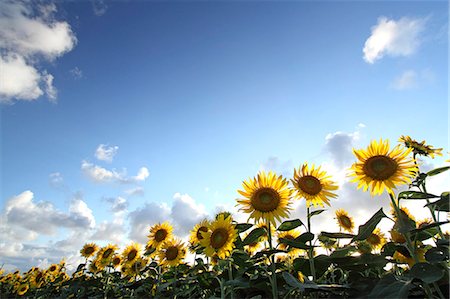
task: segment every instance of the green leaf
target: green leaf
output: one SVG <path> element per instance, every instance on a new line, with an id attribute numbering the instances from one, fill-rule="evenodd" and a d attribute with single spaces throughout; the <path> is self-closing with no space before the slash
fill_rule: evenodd
<path id="1" fill-rule="evenodd" d="M 429 263 L 424 262 L 422 263 L 418 263 L 413 266 L 410 271 L 410 275 L 415 278 L 419 279 L 426 283 L 432 283 L 437 281 L 443 277 L 444 276 L 444 272 L 440 268 L 433 265 Z"/>
<path id="2" fill-rule="evenodd" d="M 353 252 L 357 251 L 357 247 L 355 246 L 348 246 L 347 244 L 347 246 L 337 249 L 331 253 L 329 257 L 332 259 L 335 258 L 344 257 L 348 255 Z"/>
<path id="3" fill-rule="evenodd" d="M 338 239 L 341 238 L 351 238 L 355 237 L 355 235 L 346 233 L 335 233 L 325 232 L 321 232 L 321 235 L 325 236 L 325 237 Z"/>
<path id="4" fill-rule="evenodd" d="M 438 247 L 434 247 L 430 249 L 425 253 L 425 260 L 431 263 L 437 263 L 449 260 L 449 253 L 448 248 Z"/>
<path id="5" fill-rule="evenodd" d="M 253 230 L 252 230 L 243 241 L 243 245 L 247 245 L 258 241 L 258 239 L 266 233 L 265 229 L 263 228 L 257 228 Z"/>
<path id="6" fill-rule="evenodd" d="M 294 220 L 284 221 L 278 228 L 277 230 L 282 231 L 288 231 L 296 228 L 304 224 L 302 222 L 300 219 L 296 219 Z"/>
<path id="7" fill-rule="evenodd" d="M 402 191 L 404 192 L 400 192 L 398 196 L 398 199 L 420 199 L 435 198 L 439 197 L 439 196 L 432 194 L 416 191 Z"/>
<path id="8" fill-rule="evenodd" d="M 364 225 L 359 226 L 358 233 L 358 235 L 353 238 L 352 241 L 361 241 L 366 239 L 371 235 L 373 231 L 381 220 L 383 218 L 387 217 L 384 213 L 381 207 Z"/>
<path id="9" fill-rule="evenodd" d="M 319 209 L 321 210 L 316 210 L 312 212 L 309 214 L 309 218 L 314 217 L 312 216 L 318 215 L 325 211 L 325 209 Z"/>
<path id="10" fill-rule="evenodd" d="M 439 231 L 438 226 L 449 223 L 449 221 L 444 221 L 446 222 L 437 222 L 424 226 L 420 228 L 411 230 L 411 238 L 417 241 L 423 241 L 433 237 L 439 233 Z"/>
<path id="11" fill-rule="evenodd" d="M 314 234 L 313 234 L 309 232 L 305 232 L 295 239 L 295 241 L 301 242 L 305 243 L 313 240 L 314 238 Z"/>
<path id="12" fill-rule="evenodd" d="M 300 290 L 302 292 L 304 292 L 305 289 L 303 284 L 291 274 L 288 272 L 284 271 L 283 273 L 282 271 L 282 276 L 288 285 L 289 285 Z"/>
<path id="13" fill-rule="evenodd" d="M 434 202 L 426 204 L 424 207 L 427 207 L 436 211 L 449 212 L 450 212 L 450 207 L 449 192 L 445 192 L 441 194 L 441 199 L 438 200 Z"/>
<path id="14" fill-rule="evenodd" d="M 442 167 L 434 169 L 426 173 L 428 177 L 429 176 L 433 176 L 439 174 L 448 170 L 449 168 L 450 170 L 450 166 L 444 166 L 446 167 Z"/>
<path id="15" fill-rule="evenodd" d="M 241 233 L 251 228 L 254 225 L 247 223 L 240 223 L 236 225 L 236 229 L 238 230 L 238 233 Z"/>
<path id="16" fill-rule="evenodd" d="M 287 253 L 287 251 L 277 249 L 274 249 L 270 250 L 264 250 L 257 253 L 251 258 L 253 259 L 257 259 L 265 255 L 265 256 L 269 257 L 274 254 L 279 253 Z"/>
<path id="17" fill-rule="evenodd" d="M 409 281 L 403 281 L 399 280 L 392 274 L 388 274 L 381 279 L 373 289 L 371 293 L 368 296 L 368 298 L 407 298 L 409 291 L 415 286 Z"/>
<path id="18" fill-rule="evenodd" d="M 296 240 L 286 239 L 287 238 L 282 238 L 278 240 L 280 241 L 278 242 L 283 243 L 292 247 L 300 249 L 304 249 L 306 250 L 311 248 L 311 247 L 307 245 L 303 242 L 300 242 Z M 313 247 L 315 247 L 314 245 Z"/>

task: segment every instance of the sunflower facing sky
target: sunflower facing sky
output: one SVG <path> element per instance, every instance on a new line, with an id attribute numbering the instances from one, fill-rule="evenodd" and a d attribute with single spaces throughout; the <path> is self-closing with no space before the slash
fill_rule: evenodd
<path id="1" fill-rule="evenodd" d="M 99 247 L 94 243 L 88 243 L 83 246 L 83 247 L 80 251 L 80 253 L 83 257 L 88 258 L 92 256 L 98 251 Z"/>
<path id="2" fill-rule="evenodd" d="M 354 222 L 352 218 L 353 217 L 350 217 L 346 211 L 342 209 L 339 209 L 335 211 L 336 218 L 339 226 L 341 228 L 348 232 L 352 233 L 354 228 Z"/>
<path id="3" fill-rule="evenodd" d="M 329 198 L 335 198 L 338 196 L 331 191 L 337 190 L 338 186 L 332 181 L 325 171 L 322 171 L 320 166 L 316 168 L 313 164 L 310 169 L 307 162 L 297 169 L 294 169 L 294 177 L 291 181 L 294 187 L 295 195 L 296 198 L 305 198 L 307 206 L 310 207 L 311 203 L 315 206 L 320 206 L 324 207 L 324 204 L 330 205 L 329 202 Z"/>
<path id="4" fill-rule="evenodd" d="M 366 150 L 362 149 L 358 150 L 352 149 L 359 162 L 354 163 L 351 168 L 352 182 L 358 182 L 357 188 L 366 191 L 370 188 L 371 195 L 381 195 L 385 189 L 391 193 L 397 186 L 409 183 L 417 172 L 417 167 L 414 162 L 415 161 L 407 156 L 412 152 L 412 148 L 404 149 L 398 145 L 390 151 L 389 141 L 380 139 L 380 141 L 373 140 Z"/>
<path id="5" fill-rule="evenodd" d="M 150 233 L 148 236 L 149 239 L 147 245 L 149 247 L 153 247 L 157 249 L 159 249 L 163 242 L 170 239 L 172 237 L 173 233 L 173 227 L 167 221 L 162 223 L 160 223 L 153 225 L 150 229 Z"/>
<path id="6" fill-rule="evenodd" d="M 205 254 L 210 257 L 217 255 L 219 258 L 223 259 L 230 255 L 234 247 L 235 247 L 234 242 L 237 237 L 237 231 L 232 223 L 232 217 L 226 217 L 223 215 L 219 215 L 216 220 L 213 221 L 209 224 L 207 232 L 201 232 L 203 238 L 200 241 L 201 246 L 205 247 Z"/>
<path id="7" fill-rule="evenodd" d="M 256 220 L 254 221 L 267 220 L 274 224 L 282 218 L 288 217 L 290 209 L 290 203 L 291 192 L 288 186 L 288 181 L 281 176 L 277 176 L 274 172 L 267 173 L 262 171 L 257 174 L 257 176 L 244 181 L 243 186 L 244 190 L 237 190 L 246 199 L 237 199 L 238 204 L 242 206 L 239 210 L 250 214 L 248 217 Z"/>
<path id="8" fill-rule="evenodd" d="M 141 244 L 133 242 L 134 243 L 132 243 L 126 247 L 122 253 L 122 257 L 123 263 L 127 264 L 131 264 L 137 259 L 141 256 L 141 251 L 142 247 Z"/>
<path id="9" fill-rule="evenodd" d="M 166 266 L 177 266 L 184 258 L 186 254 L 186 249 L 183 243 L 178 238 L 174 238 L 164 242 L 161 247 L 158 253 L 159 260 L 161 265 Z"/>

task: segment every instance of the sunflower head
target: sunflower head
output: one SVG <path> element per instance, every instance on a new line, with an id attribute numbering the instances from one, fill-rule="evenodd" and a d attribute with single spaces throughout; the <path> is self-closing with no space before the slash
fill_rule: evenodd
<path id="1" fill-rule="evenodd" d="M 161 265 L 166 266 L 177 266 L 184 258 L 186 254 L 186 248 L 183 243 L 178 239 L 174 238 L 164 242 L 159 251 L 158 255 Z"/>
<path id="2" fill-rule="evenodd" d="M 150 233 L 148 236 L 149 240 L 147 244 L 149 247 L 153 247 L 157 249 L 159 249 L 163 242 L 172 238 L 173 227 L 167 222 L 163 222 L 165 223 L 160 223 L 156 224 L 150 228 Z"/>
<path id="3" fill-rule="evenodd" d="M 146 266 L 148 262 L 149 261 L 145 258 L 140 257 L 140 258 L 134 260 L 132 263 L 128 264 L 124 267 L 122 267 L 122 272 L 125 276 L 134 277 L 135 277 L 141 274 L 141 272 Z"/>
<path id="4" fill-rule="evenodd" d="M 291 181 L 294 187 L 295 197 L 298 198 L 305 198 L 308 208 L 312 204 L 315 206 L 320 206 L 324 207 L 324 204 L 330 206 L 329 198 L 334 198 L 338 196 L 331 191 L 337 190 L 337 186 L 330 178 L 325 171 L 322 171 L 320 167 L 315 168 L 314 164 L 310 167 L 306 163 L 297 169 L 294 169 L 294 177 Z"/>
<path id="5" fill-rule="evenodd" d="M 337 243 L 337 239 L 331 238 L 328 237 L 321 234 L 318 237 L 318 239 L 322 247 L 326 249 L 330 249 L 335 248 Z"/>
<path id="6" fill-rule="evenodd" d="M 112 259 L 112 266 L 117 269 L 118 268 L 119 268 L 122 263 L 122 257 L 118 255 L 115 255 Z"/>
<path id="7" fill-rule="evenodd" d="M 88 243 L 83 246 L 84 247 L 80 250 L 80 254 L 84 257 L 88 258 L 92 256 L 98 251 L 99 247 L 94 243 Z"/>
<path id="8" fill-rule="evenodd" d="M 351 233 L 352 233 L 354 228 L 354 224 L 353 220 L 348 214 L 345 210 L 341 209 L 337 209 L 335 213 L 338 223 L 339 227 Z"/>
<path id="9" fill-rule="evenodd" d="M 381 232 L 379 228 L 376 228 L 372 233 L 366 240 L 366 242 L 370 245 L 372 249 L 378 250 L 382 248 L 385 243 L 386 245 L 386 239 L 384 233 Z"/>
<path id="10" fill-rule="evenodd" d="M 352 165 L 350 175 L 353 177 L 352 182 L 358 182 L 358 188 L 363 188 L 364 192 L 370 189 L 372 195 L 382 194 L 385 189 L 392 193 L 395 188 L 400 185 L 410 183 L 412 178 L 414 177 L 418 170 L 414 160 L 407 157 L 413 149 L 402 149 L 400 145 L 397 146 L 390 151 L 389 141 L 380 139 L 379 143 L 375 140 L 371 142 L 367 149 L 357 150 L 353 149 L 353 152 L 359 161 Z"/>
<path id="11" fill-rule="evenodd" d="M 203 239 L 202 235 L 200 234 L 203 232 L 207 232 L 208 230 L 209 221 L 207 219 L 203 219 L 200 223 L 196 224 L 190 233 L 190 241 L 189 241 L 192 246 L 196 246 L 199 245 L 201 239 Z"/>
<path id="12" fill-rule="evenodd" d="M 279 249 L 284 250 L 289 250 L 288 254 L 286 255 L 289 257 L 296 257 L 300 255 L 303 251 L 303 250 L 295 248 L 289 248 L 289 246 L 284 243 L 280 242 L 281 238 L 287 239 L 289 240 L 293 240 L 300 236 L 301 235 L 301 231 L 297 229 L 291 229 L 293 230 L 277 232 L 278 246 Z"/>
<path id="13" fill-rule="evenodd" d="M 398 247 L 396 251 L 395 251 L 393 255 L 393 259 L 397 261 L 399 263 L 407 263 L 410 269 L 415 263 L 414 259 L 411 255 L 409 251 L 409 250 L 404 247 Z M 419 262 L 425 262 L 425 249 L 423 248 L 415 248 L 414 250 Z"/>
<path id="14" fill-rule="evenodd" d="M 110 264 L 111 261 L 115 254 L 118 249 L 118 246 L 114 244 L 108 244 L 108 245 L 100 249 L 97 254 L 96 261 L 99 265 L 96 265 L 101 268 L 102 268 Z"/>
<path id="15" fill-rule="evenodd" d="M 231 217 L 225 218 L 222 214 L 217 219 L 213 221 L 209 224 L 207 232 L 201 232 L 203 238 L 200 241 L 201 246 L 205 248 L 205 254 L 210 257 L 217 255 L 219 258 L 223 259 L 230 255 L 234 247 L 235 247 L 234 242 L 237 237 L 237 231 L 231 221 L 232 221 Z"/>
<path id="16" fill-rule="evenodd" d="M 255 221 L 268 220 L 273 224 L 288 216 L 290 209 L 290 203 L 291 192 L 288 188 L 288 182 L 281 175 L 279 176 L 272 172 L 266 174 L 263 170 L 254 177 L 243 182 L 243 186 L 244 190 L 237 190 L 246 199 L 237 199 L 238 204 L 243 205 L 239 210 L 250 214 L 249 217 L 255 219 Z"/>
<path id="17" fill-rule="evenodd" d="M 403 143 L 405 147 L 410 148 L 412 149 L 414 154 L 416 155 L 429 156 L 434 159 L 435 155 L 442 156 L 442 148 L 433 148 L 433 146 L 425 144 L 425 140 L 419 142 L 413 139 L 409 136 L 403 136 L 403 135 L 399 138 L 399 142 Z"/>
<path id="18" fill-rule="evenodd" d="M 17 291 L 17 295 L 21 296 L 25 294 L 26 294 L 29 289 L 29 284 L 27 283 L 23 283 L 19 285 L 18 284 Z"/>
<path id="19" fill-rule="evenodd" d="M 60 269 L 58 264 L 52 264 L 52 266 L 51 264 L 47 270 L 47 274 L 48 273 L 52 275 L 56 275 L 59 271 L 59 269 Z"/>
<path id="20" fill-rule="evenodd" d="M 268 226 L 266 222 L 265 221 L 261 221 L 256 224 L 257 229 L 258 228 L 262 228 L 266 231 L 265 232 L 260 238 L 259 241 L 263 242 L 264 241 L 268 241 Z M 271 232 L 271 236 L 274 236 L 276 233 L 276 229 L 274 226 L 270 226 Z"/>
<path id="21" fill-rule="evenodd" d="M 141 251 L 142 247 L 141 244 L 133 242 L 134 243 L 132 243 L 126 247 L 122 253 L 122 259 L 124 263 L 131 263 L 133 262 L 141 256 Z"/>

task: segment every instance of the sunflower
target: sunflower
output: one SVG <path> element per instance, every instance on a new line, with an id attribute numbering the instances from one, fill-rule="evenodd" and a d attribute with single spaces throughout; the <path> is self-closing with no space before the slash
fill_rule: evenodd
<path id="1" fill-rule="evenodd" d="M 258 252 L 264 247 L 262 243 L 263 242 L 253 242 L 249 244 L 244 246 L 244 250 L 251 256 L 255 255 Z"/>
<path id="2" fill-rule="evenodd" d="M 350 175 L 354 177 L 352 182 L 358 182 L 358 189 L 363 188 L 364 191 L 367 191 L 369 187 L 372 195 L 382 194 L 385 189 L 391 193 L 398 185 L 410 183 L 412 177 L 414 177 L 418 170 L 414 160 L 407 157 L 412 151 L 411 148 L 403 150 L 399 144 L 389 152 L 389 141 L 380 139 L 380 142 L 373 140 L 366 150 L 362 149 L 358 150 L 353 149 L 353 152 L 359 161 L 353 164 L 351 168 L 352 172 Z"/>
<path id="3" fill-rule="evenodd" d="M 166 266 L 177 266 L 184 258 L 186 254 L 186 249 L 183 243 L 178 239 L 175 238 L 168 240 L 163 243 L 160 250 L 159 249 L 158 255 L 161 265 Z"/>
<path id="4" fill-rule="evenodd" d="M 110 264 L 115 254 L 115 253 L 118 249 L 117 245 L 112 244 L 108 244 L 108 245 L 102 248 L 98 251 L 97 256 L 96 263 L 98 263 L 97 267 L 102 268 Z"/>
<path id="5" fill-rule="evenodd" d="M 393 255 L 393 259 L 397 261 L 399 263 L 407 263 L 410 268 L 415 264 L 415 261 L 408 250 L 404 247 L 398 247 L 396 251 L 395 251 Z M 421 248 L 415 248 L 415 253 L 418 258 L 419 262 L 425 262 L 425 249 Z"/>
<path id="6" fill-rule="evenodd" d="M 392 241 L 396 243 L 405 243 L 406 241 L 406 239 L 403 234 L 402 234 L 395 229 L 394 228 L 390 231 L 391 239 Z"/>
<path id="7" fill-rule="evenodd" d="M 291 257 L 295 257 L 299 255 L 302 251 L 301 249 L 293 248 L 288 248 L 288 245 L 280 242 L 282 237 L 283 238 L 289 240 L 293 240 L 300 236 L 301 232 L 297 229 L 291 229 L 293 230 L 277 232 L 278 246 L 279 249 L 283 250 L 287 250 L 289 249 L 288 255 Z"/>
<path id="8" fill-rule="evenodd" d="M 51 264 L 47 270 L 47 274 L 48 273 L 52 275 L 56 275 L 59 271 L 59 265 L 57 264 L 52 264 L 52 266 Z"/>
<path id="9" fill-rule="evenodd" d="M 141 256 L 141 244 L 133 242 L 125 248 L 122 254 L 122 257 L 123 263 L 132 263 Z"/>
<path id="10" fill-rule="evenodd" d="M 80 251 L 80 253 L 83 257 L 88 258 L 92 256 L 98 251 L 99 247 L 94 243 L 88 243 L 83 246 L 83 247 Z"/>
<path id="11" fill-rule="evenodd" d="M 435 155 L 442 156 L 442 148 L 436 148 L 438 149 L 433 148 L 433 146 L 425 144 L 425 140 L 419 142 L 413 139 L 409 136 L 403 136 L 403 135 L 399 138 L 399 142 L 405 143 L 404 144 L 404 146 L 412 149 L 414 154 L 419 155 L 425 156 L 429 156 L 434 159 Z"/>
<path id="12" fill-rule="evenodd" d="M 413 221 L 414 222 L 416 221 L 414 216 L 411 213 L 408 208 L 403 206 L 404 207 L 399 207 L 400 215 L 401 218 L 406 221 L 407 220 Z M 392 203 L 391 204 L 391 214 L 396 221 L 398 218 L 394 207 Z"/>
<path id="13" fill-rule="evenodd" d="M 201 232 L 207 232 L 208 230 L 209 221 L 207 219 L 203 219 L 200 223 L 196 224 L 192 230 L 190 232 L 190 241 L 189 241 L 192 246 L 195 246 L 199 244 L 201 239 L 203 239 Z"/>
<path id="14" fill-rule="evenodd" d="M 117 269 L 122 263 L 122 257 L 118 255 L 114 255 L 113 259 L 112 257 L 112 263 L 111 261 L 113 268 Z"/>
<path id="15" fill-rule="evenodd" d="M 417 228 L 419 229 L 424 227 L 433 223 L 433 220 L 430 218 L 426 218 L 417 222 Z"/>
<path id="16" fill-rule="evenodd" d="M 294 170 L 294 177 L 291 181 L 294 187 L 295 195 L 296 198 L 305 198 L 308 207 L 310 207 L 311 202 L 315 206 L 320 206 L 324 207 L 324 203 L 329 205 L 329 198 L 335 198 L 338 196 L 331 191 L 338 189 L 338 186 L 332 181 L 325 171 L 322 171 L 320 165 L 317 169 L 313 164 L 310 169 L 308 165 L 309 164 L 305 163 L 300 167 Z"/>
<path id="17" fill-rule="evenodd" d="M 208 232 L 201 232 L 203 238 L 200 241 L 201 246 L 205 248 L 205 254 L 210 257 L 217 255 L 219 258 L 223 259 L 230 255 L 234 247 L 235 247 L 234 242 L 237 237 L 237 231 L 231 221 L 232 221 L 231 217 L 224 218 L 224 215 L 219 215 L 217 219 L 211 222 L 208 226 Z"/>
<path id="18" fill-rule="evenodd" d="M 381 249 L 386 242 L 386 239 L 384 233 L 381 232 L 379 228 L 376 228 L 372 233 L 366 240 L 366 241 L 371 247 L 371 248 L 376 250 Z"/>
<path id="19" fill-rule="evenodd" d="M 133 263 L 129 264 L 125 267 L 122 268 L 122 272 L 125 276 L 134 277 L 135 277 L 141 274 L 141 272 L 146 266 L 148 262 L 149 261 L 145 258 L 139 257 L 141 258 L 135 259 Z"/>
<path id="20" fill-rule="evenodd" d="M 156 224 L 150 228 L 150 233 L 148 236 L 149 240 L 147 244 L 148 246 L 149 247 L 153 247 L 157 249 L 159 249 L 161 245 L 162 245 L 164 241 L 169 239 L 172 237 L 173 227 L 167 222 L 165 222 L 161 224 L 160 223 Z"/>
<path id="21" fill-rule="evenodd" d="M 40 288 L 43 284 L 45 281 L 45 274 L 44 272 L 40 270 L 37 270 L 32 273 L 31 273 L 29 281 L 32 287 Z"/>
<path id="22" fill-rule="evenodd" d="M 29 289 L 29 285 L 27 283 L 23 283 L 19 285 L 17 289 L 17 295 L 21 296 L 25 294 L 26 294 Z"/>
<path id="23" fill-rule="evenodd" d="M 339 227 L 351 233 L 352 233 L 354 228 L 354 224 L 353 220 L 348 214 L 345 210 L 341 209 L 337 209 L 335 213 L 338 223 Z"/>
<path id="24" fill-rule="evenodd" d="M 256 224 L 257 228 L 264 228 L 265 232 L 260 238 L 259 240 L 262 241 L 268 241 L 268 227 L 266 222 L 262 221 L 261 221 Z M 274 236 L 276 234 L 276 230 L 274 226 L 271 226 L 271 236 Z"/>
<path id="25" fill-rule="evenodd" d="M 267 174 L 262 170 L 255 178 L 251 178 L 243 182 L 244 191 L 238 190 L 238 192 L 246 199 L 237 199 L 237 202 L 243 206 L 239 210 L 250 214 L 248 218 L 252 218 L 257 221 L 266 219 L 275 225 L 276 220 L 281 221 L 281 217 L 288 217 L 291 202 L 290 201 L 291 192 L 288 188 L 288 182 L 281 175 L 277 177 L 275 173 L 271 172 Z"/>

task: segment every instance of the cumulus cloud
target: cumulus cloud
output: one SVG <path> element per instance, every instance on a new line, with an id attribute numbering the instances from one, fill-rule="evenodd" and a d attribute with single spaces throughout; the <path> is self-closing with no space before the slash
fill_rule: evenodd
<path id="1" fill-rule="evenodd" d="M 111 204 L 111 211 L 114 213 L 121 213 L 127 210 L 128 204 L 127 200 L 125 198 L 118 196 L 120 197 L 114 198 L 106 198 L 105 201 Z"/>
<path id="2" fill-rule="evenodd" d="M 154 225 L 155 223 L 162 222 L 169 220 L 169 218 L 171 211 L 167 204 L 163 203 L 159 204 L 152 202 L 148 202 L 142 207 L 138 208 L 131 212 L 130 212 L 128 216 L 130 228 L 129 237 L 131 240 L 136 241 L 142 243 L 146 243 L 149 230 L 150 226 Z"/>
<path id="3" fill-rule="evenodd" d="M 87 161 L 83 160 L 81 165 L 81 169 L 84 174 L 93 181 L 97 183 L 106 183 L 117 182 L 126 184 L 131 183 L 135 183 L 143 181 L 149 176 L 149 170 L 145 167 L 140 168 L 137 175 L 132 177 L 127 177 L 126 170 L 122 170 L 121 172 L 117 172 L 115 169 L 109 170 L 100 166 L 91 163 Z"/>
<path id="4" fill-rule="evenodd" d="M 420 34 L 424 31 L 426 19 L 418 18 L 413 18 L 403 17 L 398 20 L 389 19 L 385 17 L 380 17 L 377 24 L 371 28 L 371 35 L 366 41 L 363 50 L 364 55 L 363 57 L 366 62 L 372 64 L 386 55 L 393 56 L 408 56 L 415 53 L 421 42 L 420 38 Z"/>
<path id="5" fill-rule="evenodd" d="M 115 155 L 116 155 L 119 148 L 118 146 L 110 146 L 102 144 L 100 144 L 97 148 L 95 153 L 95 157 L 99 160 L 108 162 L 112 162 Z"/>
<path id="6" fill-rule="evenodd" d="M 76 45 L 76 38 L 67 22 L 57 21 L 54 16 L 56 9 L 55 4 L 45 5 L 35 5 L 31 2 L 25 1 L 1 1 L 0 6 L 0 68 L 3 72 L 0 72 L 0 102 L 10 103 L 15 100 L 24 100 L 29 101 L 37 99 L 45 93 L 51 101 L 56 101 L 57 91 L 53 84 L 54 77 L 45 70 L 40 70 L 39 65 L 41 61 L 52 61 L 71 50 Z"/>
<path id="7" fill-rule="evenodd" d="M 267 172 L 269 171 L 273 171 L 279 175 L 283 175 L 285 177 L 291 177 L 293 174 L 294 165 L 292 160 L 287 160 L 285 161 L 275 156 L 270 156 L 267 160 L 262 163 L 259 168 Z"/>
<path id="8" fill-rule="evenodd" d="M 174 201 L 171 210 L 170 216 L 173 220 L 175 225 L 175 230 L 180 236 L 187 235 L 192 228 L 196 224 L 206 217 L 207 217 L 207 213 L 203 205 L 197 204 L 193 198 L 186 194 L 175 193 L 173 197 Z"/>
<path id="9" fill-rule="evenodd" d="M 327 134 L 325 138 L 325 151 L 330 155 L 331 159 L 335 165 L 339 168 L 341 168 L 348 164 L 353 158 L 352 149 L 360 137 L 360 131 L 349 133 L 339 131 L 332 133 Z"/>

